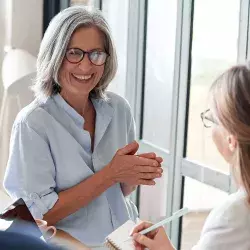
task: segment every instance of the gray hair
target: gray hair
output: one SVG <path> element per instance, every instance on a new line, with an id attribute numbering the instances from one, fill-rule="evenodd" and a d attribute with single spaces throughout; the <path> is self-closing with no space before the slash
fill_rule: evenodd
<path id="1" fill-rule="evenodd" d="M 63 10 L 52 19 L 45 33 L 41 43 L 37 61 L 37 73 L 35 82 L 32 88 L 37 98 L 42 98 L 54 95 L 61 91 L 61 87 L 58 80 L 58 73 L 65 55 L 71 36 L 76 29 L 80 27 L 97 27 L 104 35 L 104 43 L 105 51 L 110 55 L 105 63 L 104 72 L 97 86 L 89 94 L 95 98 L 102 98 L 106 99 L 105 91 L 117 72 L 117 56 L 113 41 L 111 36 L 109 27 L 101 12 L 91 7 L 81 6 L 74 6 Z"/>

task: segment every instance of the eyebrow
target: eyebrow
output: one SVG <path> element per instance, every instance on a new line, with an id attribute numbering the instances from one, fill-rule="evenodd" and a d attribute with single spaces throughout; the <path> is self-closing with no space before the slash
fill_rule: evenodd
<path id="1" fill-rule="evenodd" d="M 104 51 L 106 49 L 102 48 L 99 47 L 88 50 L 84 50 L 79 47 L 75 46 L 71 46 L 67 48 L 68 50 L 71 49 L 80 49 L 87 52 L 96 50 L 100 50 Z"/>

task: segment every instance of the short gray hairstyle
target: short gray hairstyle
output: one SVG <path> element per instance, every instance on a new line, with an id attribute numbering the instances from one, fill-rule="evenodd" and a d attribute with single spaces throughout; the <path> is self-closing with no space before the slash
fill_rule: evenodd
<path id="1" fill-rule="evenodd" d="M 95 27 L 103 33 L 104 37 L 104 44 L 105 50 L 109 55 L 104 67 L 104 72 L 97 86 L 91 91 L 90 95 L 95 98 L 102 98 L 106 99 L 105 91 L 117 72 L 117 56 L 113 41 L 111 36 L 109 27 L 106 21 L 100 11 L 91 7 L 81 6 L 72 6 L 58 13 L 51 21 L 43 37 L 37 59 L 37 75 L 34 84 L 32 88 L 37 98 L 42 98 L 51 96 L 61 92 L 61 88 L 58 79 L 58 74 L 73 32 L 80 27 Z"/>

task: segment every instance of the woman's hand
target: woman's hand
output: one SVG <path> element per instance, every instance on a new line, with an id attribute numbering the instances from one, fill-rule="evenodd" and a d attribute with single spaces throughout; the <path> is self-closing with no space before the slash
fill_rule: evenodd
<path id="1" fill-rule="evenodd" d="M 169 239 L 163 227 L 158 228 L 152 231 L 145 235 L 143 235 L 139 234 L 139 232 L 151 226 L 152 226 L 152 224 L 148 222 L 142 222 L 142 223 L 135 227 L 131 234 L 134 240 L 134 245 L 135 243 L 136 250 L 145 250 L 143 249 L 147 248 L 150 250 L 175 250 L 175 249 Z"/>
<path id="2" fill-rule="evenodd" d="M 161 177 L 163 171 L 159 162 L 162 162 L 162 159 L 159 157 L 152 159 L 148 157 L 148 158 L 142 156 L 138 155 L 134 155 L 138 149 L 139 146 L 137 142 L 133 142 L 118 150 L 112 160 L 108 165 L 108 166 L 111 171 L 112 177 L 115 182 L 124 183 L 130 185 L 153 185 L 156 183 L 153 179 Z"/>
<path id="3" fill-rule="evenodd" d="M 130 185 L 125 183 L 121 183 L 121 188 L 123 193 L 125 197 L 131 194 L 137 187 L 137 185 Z M 163 160 L 161 157 L 157 157 L 155 153 L 151 152 L 152 153 L 145 153 L 137 155 L 138 156 L 151 159 L 155 159 L 159 164 L 159 167 L 161 167 L 161 162 L 162 164 Z"/>

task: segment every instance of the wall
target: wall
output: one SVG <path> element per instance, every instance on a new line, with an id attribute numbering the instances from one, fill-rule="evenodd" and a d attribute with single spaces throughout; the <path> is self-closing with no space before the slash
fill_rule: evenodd
<path id="1" fill-rule="evenodd" d="M 17 48 L 20 48 L 26 50 L 32 54 L 36 56 L 38 52 L 40 43 L 42 36 L 42 31 L 43 9 L 43 0 L 24 0 L 26 1 L 18 0 L 12 0 L 8 1 L 7 8 L 9 13 L 9 17 L 7 27 L 8 25 L 7 40 L 7 44 Z"/>
<path id="2" fill-rule="evenodd" d="M 35 56 L 37 55 L 39 48 L 42 35 L 43 9 L 43 0 L 0 0 L 0 30 L 1 34 L 0 39 L 0 70 L 4 55 L 4 46 L 6 45 L 26 50 Z M 1 102 L 3 90 L 2 85 L 1 72 L 0 75 L 0 100 Z"/>

